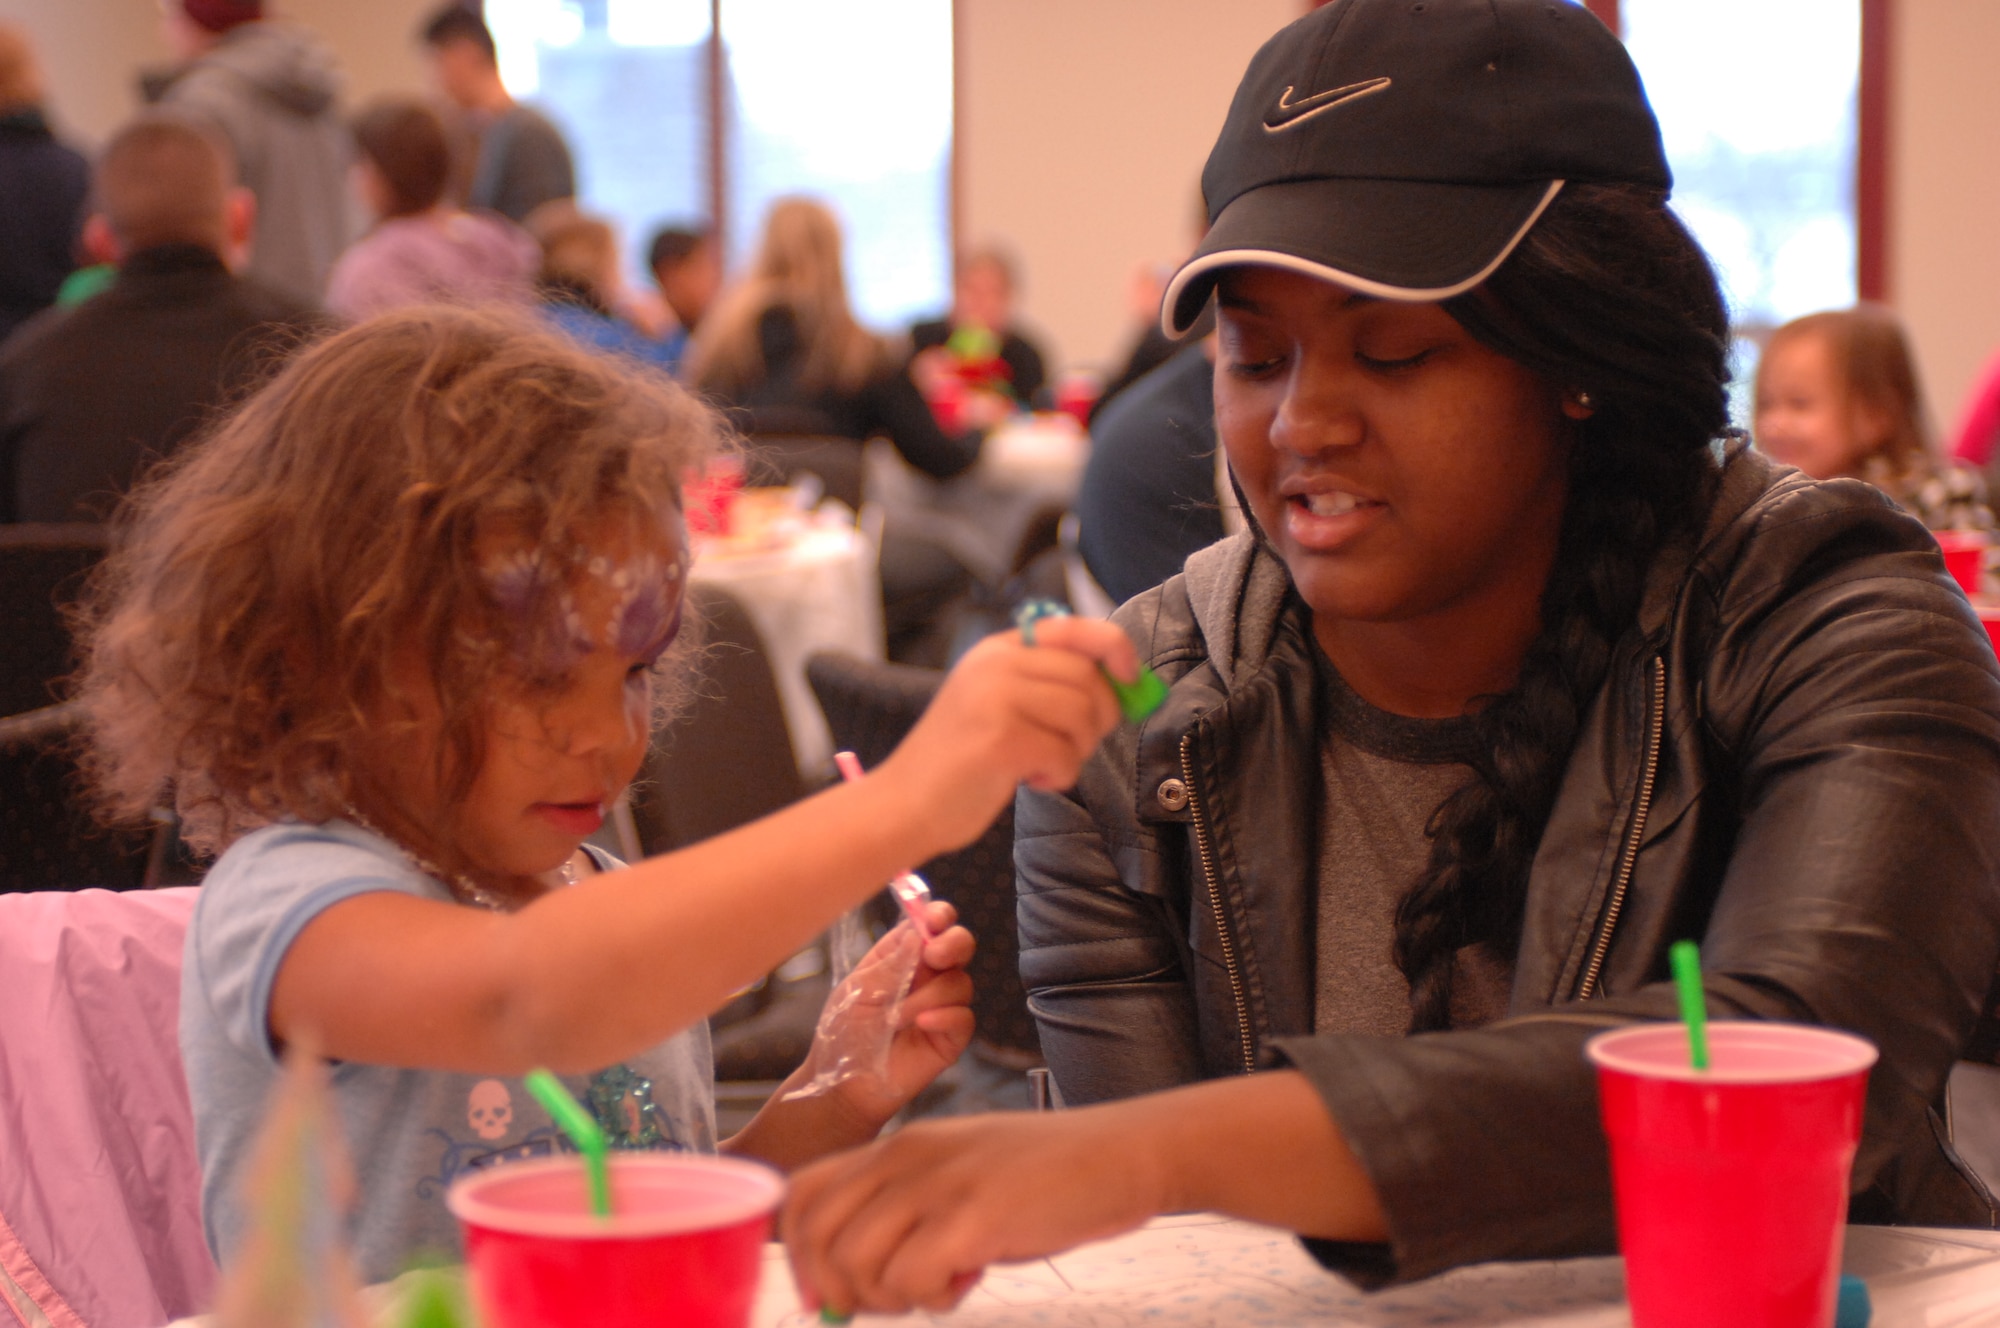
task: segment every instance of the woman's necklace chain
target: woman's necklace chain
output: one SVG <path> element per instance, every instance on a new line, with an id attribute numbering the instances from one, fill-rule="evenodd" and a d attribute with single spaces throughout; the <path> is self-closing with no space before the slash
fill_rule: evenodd
<path id="1" fill-rule="evenodd" d="M 497 912 L 511 911 L 506 900 L 472 880 L 468 875 L 461 873 L 448 874 L 433 862 L 377 826 L 350 804 L 343 809 L 347 819 L 392 844 L 404 855 L 417 870 L 444 884 L 459 901 Z M 578 877 L 573 861 L 567 858 L 558 869 L 562 886 L 575 885 Z"/>

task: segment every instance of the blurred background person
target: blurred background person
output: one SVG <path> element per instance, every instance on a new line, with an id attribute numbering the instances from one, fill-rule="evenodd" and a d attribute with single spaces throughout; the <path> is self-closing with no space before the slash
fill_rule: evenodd
<path id="1" fill-rule="evenodd" d="M 557 127 L 534 108 L 516 102 L 499 76 L 495 39 L 477 10 L 455 2 L 438 10 L 421 33 L 435 82 L 446 98 L 465 114 L 474 146 L 474 162 L 465 200 L 467 208 L 492 210 L 522 224 L 537 208 L 554 201 L 572 198 L 576 194 L 574 166 L 569 148 Z"/>
<path id="2" fill-rule="evenodd" d="M 630 358 L 673 372 L 679 365 L 680 341 L 651 338 L 616 312 L 620 302 L 619 248 L 615 229 L 603 219 L 581 213 L 565 200 L 545 204 L 527 223 L 541 247 L 539 288 L 544 311 L 549 320 L 581 345 Z"/>
<path id="3" fill-rule="evenodd" d="M 939 480 L 957 475 L 977 461 L 982 437 L 975 431 L 948 436 L 938 424 L 893 346 L 861 325 L 852 311 L 845 280 L 840 226 L 832 211 L 814 199 L 794 197 L 777 200 L 768 212 L 756 255 L 740 281 L 723 293 L 701 323 L 690 348 L 688 375 L 694 384 L 734 408 L 747 432 L 852 438 L 886 437 L 913 467 Z"/>
<path id="4" fill-rule="evenodd" d="M 149 464 L 170 453 L 217 408 L 233 400 L 274 353 L 315 323 L 313 308 L 255 278 L 231 272 L 250 242 L 256 209 L 252 194 L 236 185 L 226 147 L 203 127 L 161 113 L 140 118 L 113 136 L 97 163 L 85 240 L 92 253 L 118 266 L 113 286 L 86 302 L 37 314 L 0 348 L 0 474 L 13 520 L 42 522 L 103 520 Z"/>
<path id="5" fill-rule="evenodd" d="M 256 226 L 245 272 L 289 293 L 297 301 L 319 304 L 335 260 L 358 230 L 346 178 L 351 146 L 339 104 L 341 77 L 329 48 L 300 26 L 266 19 L 262 0 L 162 0 L 161 11 L 165 38 L 181 64 L 147 83 L 146 91 L 165 108 L 205 117 L 228 138 L 239 179 L 257 199 Z"/>
<path id="6" fill-rule="evenodd" d="M 376 221 L 373 229 L 342 256 L 331 275 L 327 303 L 331 313 L 356 321 L 409 304 L 437 301 L 530 303 L 542 254 L 532 236 L 496 214 L 465 212 L 446 197 L 454 162 L 444 121 L 428 106 L 412 99 L 390 98 L 373 103 L 356 118 L 353 129 L 357 152 L 353 173 L 356 189 Z"/>
<path id="7" fill-rule="evenodd" d="M 1780 326 L 1767 341 L 1756 372 L 1753 434 L 1758 448 L 1818 479 L 1854 477 L 1870 483 L 1933 530 L 1992 530 L 1993 520 L 1979 473 L 1940 454 L 1927 423 L 1913 358 L 1898 319 L 1881 305 L 1863 304 L 1851 308 L 1808 315 Z"/>
<path id="8" fill-rule="evenodd" d="M 667 227 L 657 230 L 648 246 L 648 264 L 662 301 L 678 325 L 677 339 L 683 346 L 701 322 L 721 289 L 723 276 L 720 247 L 710 227 Z"/>
<path id="9" fill-rule="evenodd" d="M 1179 349 L 1169 360 L 1135 381 L 1090 422 L 1091 449 L 1075 504 L 1078 549 L 1091 576 L 1114 604 L 1122 603 L 1180 573 L 1187 558 L 1242 525 L 1220 449 L 1214 420 L 1213 335 Z"/>
<path id="10" fill-rule="evenodd" d="M 1013 303 L 1018 289 L 1016 266 L 1010 256 L 997 246 L 989 245 L 967 250 L 955 266 L 953 305 L 947 317 L 915 323 L 910 332 L 913 348 L 919 355 L 941 347 L 959 358 L 997 358 L 1006 368 L 1007 383 L 1016 401 L 1024 408 L 1037 404 L 1046 383 L 1045 361 L 1040 349 L 1014 325 Z"/>
<path id="11" fill-rule="evenodd" d="M 44 115 L 45 92 L 36 59 L 23 31 L 10 24 L 0 24 L 0 341 L 33 314 L 53 303 L 64 280 L 76 266 L 76 245 L 88 188 L 88 167 L 82 155 L 55 139 Z"/>
<path id="12" fill-rule="evenodd" d="M 943 430 L 907 371 L 907 354 L 859 324 L 848 299 L 839 222 L 824 204 L 800 196 L 773 202 L 750 267 L 703 318 L 689 348 L 686 376 L 694 386 L 730 407 L 738 425 L 751 435 L 853 439 L 886 438 L 912 467 L 936 479 L 950 479 L 978 461 L 983 437 L 976 429 L 950 435 Z M 949 652 L 948 616 L 970 591 L 975 578 L 941 541 L 904 530 L 892 518 L 884 532 L 881 562 L 885 627 L 890 657 L 908 663 L 942 664 Z"/>

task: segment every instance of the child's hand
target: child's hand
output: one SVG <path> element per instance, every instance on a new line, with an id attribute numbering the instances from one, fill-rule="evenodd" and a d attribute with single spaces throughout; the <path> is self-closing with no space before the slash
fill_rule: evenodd
<path id="1" fill-rule="evenodd" d="M 948 1309 L 962 1297 L 989 1263 L 1035 1258 L 1136 1227 L 1161 1208 L 1145 1157 L 1144 1134 L 1127 1127 L 1114 1107 L 1039 1114 L 1019 1113 L 918 1121 L 864 1148 L 829 1157 L 793 1175 L 780 1225 L 803 1301 L 845 1313 Z"/>
<path id="2" fill-rule="evenodd" d="M 863 1123 L 868 1138 L 963 1053 L 975 1029 L 970 1003 L 974 988 L 965 969 L 975 950 L 974 938 L 966 929 L 953 925 L 957 916 L 951 904 L 935 900 L 925 906 L 925 921 L 932 938 L 923 943 L 908 922 L 901 923 L 873 946 L 848 979 L 875 990 L 883 984 L 871 980 L 870 973 L 899 973 L 915 960 L 915 975 L 900 1005 L 882 1074 L 853 1074 L 828 1093 Z M 843 1030 L 837 1022 L 831 1029 L 823 1022 L 805 1067 L 807 1075 L 815 1074 Z M 878 1004 L 863 1002 L 849 1009 L 847 1017 L 865 1022 L 887 1013 Z M 867 1036 L 888 1030 L 860 1028 L 849 1030 Z"/>
<path id="3" fill-rule="evenodd" d="M 920 812 L 923 833 L 934 840 L 918 861 L 962 846 L 980 834 L 1011 798 L 1021 781 L 1038 788 L 1065 788 L 1074 783 L 1084 762 L 1122 717 L 1117 701 L 1099 668 L 1126 682 L 1137 678 L 1137 652 L 1122 630 L 1104 621 L 1081 618 L 1051 618 L 1036 624 L 1036 646 L 1027 646 L 1017 630 L 998 634 L 980 643 L 958 663 L 912 733 L 875 774 Z"/>

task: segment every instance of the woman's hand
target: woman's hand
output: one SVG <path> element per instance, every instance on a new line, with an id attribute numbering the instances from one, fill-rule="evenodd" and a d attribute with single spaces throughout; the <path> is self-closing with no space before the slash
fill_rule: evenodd
<path id="1" fill-rule="evenodd" d="M 824 1160 L 794 1175 L 780 1224 L 803 1302 L 843 1312 L 947 1309 L 960 1299 L 990 1263 L 1037 1257 L 1136 1227 L 1163 1207 L 1144 1135 L 1122 1127 L 1119 1105 L 1056 1113 L 1018 1113 L 919 1121 L 870 1146 Z"/>
<path id="2" fill-rule="evenodd" d="M 909 807 L 908 821 L 932 842 L 912 857 L 918 861 L 961 847 L 982 832 L 1012 797 L 1019 782 L 1043 789 L 1068 788 L 1100 741 L 1123 717 L 1100 668 L 1127 682 L 1137 678 L 1137 652 L 1122 630 L 1102 620 L 1054 617 L 1036 624 L 1037 646 L 1026 646 L 1018 631 L 995 634 L 970 650 L 953 670 L 911 734 L 866 781 Z"/>
<path id="3" fill-rule="evenodd" d="M 962 1055 L 973 1034 L 972 982 L 965 970 L 976 948 L 971 932 L 955 925 L 956 911 L 948 902 L 934 901 L 925 906 L 925 924 L 931 938 L 925 942 L 907 922 L 900 923 L 872 947 L 847 980 L 861 996 L 839 1018 L 823 1021 L 802 1073 L 807 1079 L 822 1071 L 846 1032 L 865 1037 L 891 1034 L 882 1073 L 854 1073 L 828 1093 L 856 1117 L 871 1139 L 893 1115 Z M 897 1007 L 894 1030 L 876 1028 L 900 985 L 900 973 L 913 963 L 916 968 L 908 992 Z M 829 997 L 830 1008 L 842 993 L 838 988 Z M 842 1019 L 861 1025 L 849 1029 Z"/>
<path id="4" fill-rule="evenodd" d="M 794 1176 L 781 1224 L 803 1300 L 839 1311 L 941 1309 L 956 1303 L 989 1263 L 1034 1258 L 1125 1231 L 1162 1212 L 1210 1210 L 1302 1233 L 1346 1241 L 1382 1241 L 1388 1229 L 1376 1190 L 1309 1082 L 1297 1071 L 1283 1070 L 1217 1080 L 1076 1110 L 919 1121 L 863 1149 L 825 1159 Z"/>

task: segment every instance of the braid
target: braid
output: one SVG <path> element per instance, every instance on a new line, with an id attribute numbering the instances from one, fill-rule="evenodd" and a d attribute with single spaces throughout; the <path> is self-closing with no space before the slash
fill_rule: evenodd
<path id="1" fill-rule="evenodd" d="M 1411 1033 L 1449 1027 L 1455 956 L 1465 947 L 1482 943 L 1510 956 L 1519 945 L 1530 867 L 1585 713 L 1608 673 L 1615 645 L 1634 622 L 1650 561 L 1667 535 L 1691 522 L 1699 504 L 1706 446 L 1727 427 L 1727 317 L 1705 258 L 1655 194 L 1624 187 L 1571 186 L 1486 286 L 1445 306 L 1480 341 L 1565 386 L 1589 390 L 1595 409 L 1572 444 L 1567 505 L 1557 558 L 1541 600 L 1542 630 L 1525 655 L 1516 685 L 1475 715 L 1474 780 L 1441 804 L 1430 823 L 1431 853 L 1425 870 L 1397 908 L 1394 955 L 1411 986 Z"/>

